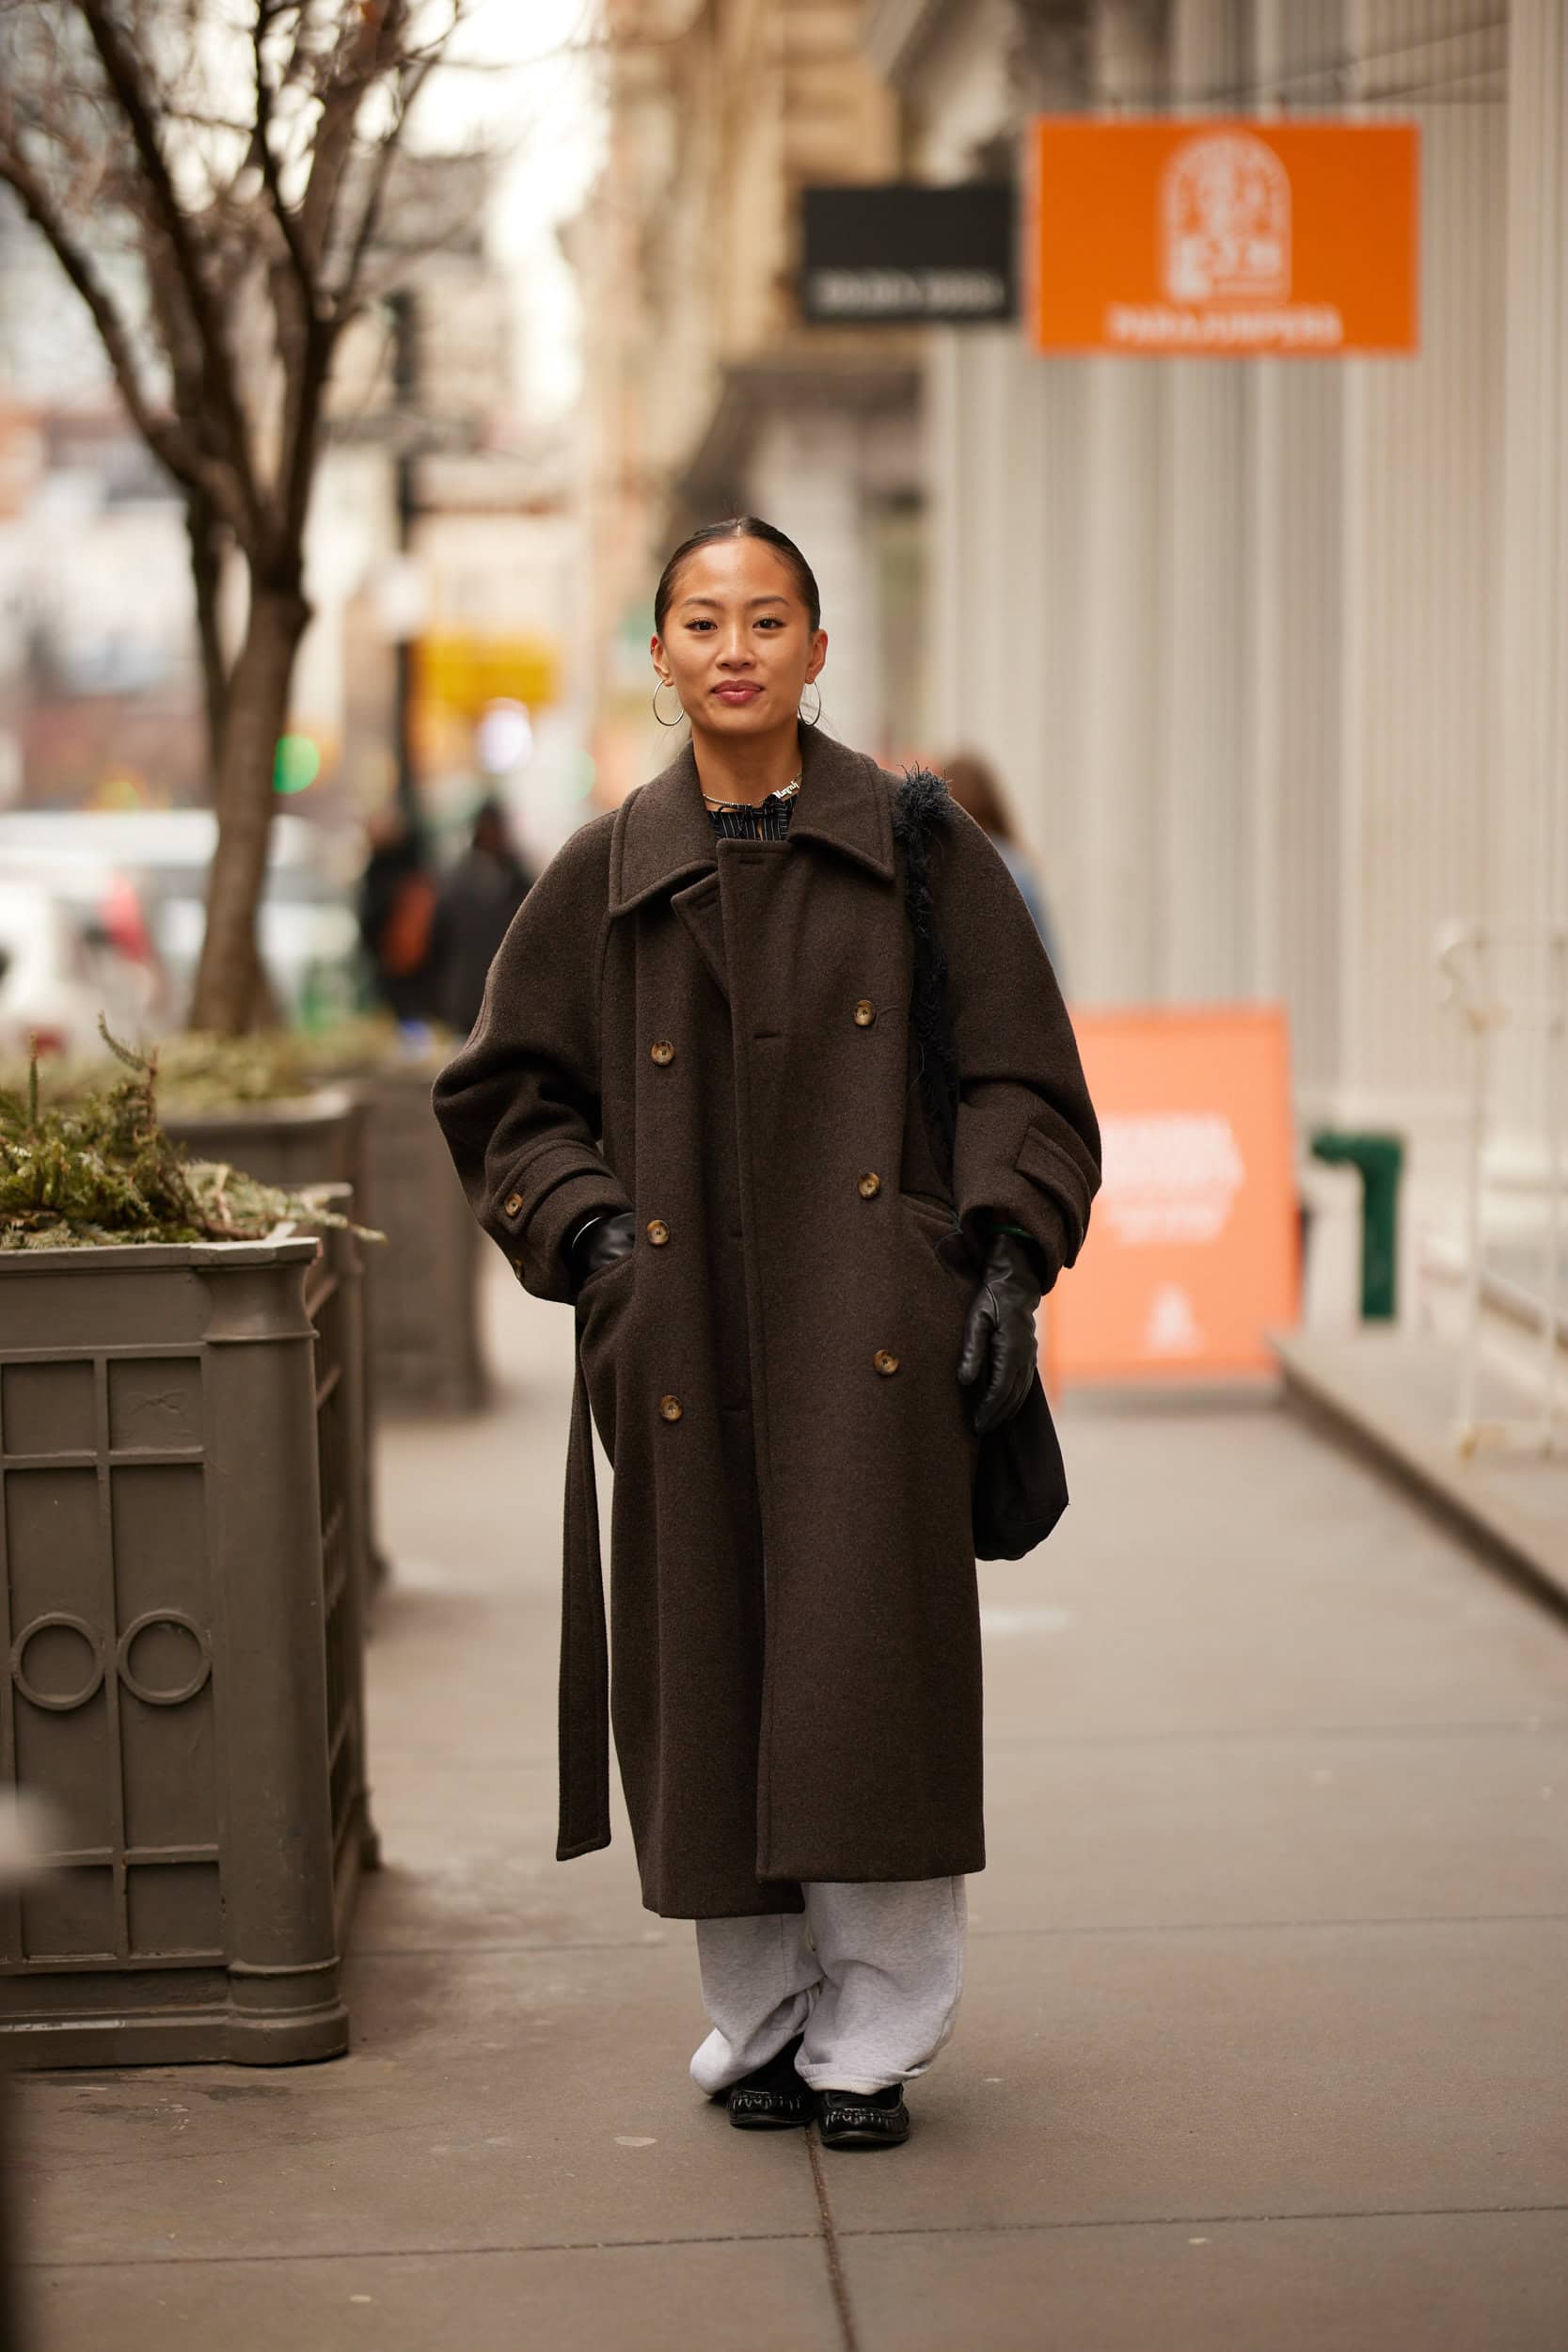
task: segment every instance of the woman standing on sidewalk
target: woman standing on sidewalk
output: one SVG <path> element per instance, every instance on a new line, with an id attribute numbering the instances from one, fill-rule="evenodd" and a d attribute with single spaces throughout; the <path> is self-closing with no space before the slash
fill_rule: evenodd
<path id="1" fill-rule="evenodd" d="M 561 1700 L 561 1858 L 607 1844 L 610 1714 L 648 1908 L 694 1920 L 710 2032 L 690 2071 L 744 2128 L 816 2121 L 826 2145 L 890 2145 L 909 2132 L 901 2085 L 926 2070 L 951 2030 L 962 1979 L 965 1875 L 983 1867 L 980 1650 L 971 1510 L 976 1444 L 1031 1393 L 1037 1301 L 1079 1249 L 1098 1178 L 1098 1136 L 1068 1018 L 1034 928 L 1001 859 L 929 778 L 900 782 L 822 733 L 800 709 L 827 656 L 816 581 L 800 549 L 768 525 L 745 517 L 699 532 L 671 557 L 656 596 L 656 711 L 692 736 L 665 771 L 571 838 L 535 886 L 495 960 L 475 1033 L 436 1082 L 436 1108 L 476 1214 L 534 1295 L 577 1303 L 578 1367 L 569 1459 Z M 931 1009 L 911 1020 L 912 912 L 940 937 L 958 1106 L 948 1134 L 933 1134 Z M 610 1704 L 589 1407 L 614 1467 Z M 937 829 L 927 898 L 905 894 L 916 803 Z"/>

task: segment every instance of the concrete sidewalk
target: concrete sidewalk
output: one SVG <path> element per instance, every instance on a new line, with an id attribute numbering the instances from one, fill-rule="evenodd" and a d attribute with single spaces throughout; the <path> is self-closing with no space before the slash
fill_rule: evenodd
<path id="1" fill-rule="evenodd" d="M 40 2352 L 230 2346 L 237 2352 L 1533 2352 L 1568 2342 L 1568 1634 L 1366 1468 L 1271 1409 L 1076 1408 L 1067 1422 L 1075 1507 L 1043 1556 L 987 1571 L 991 1868 L 973 1883 L 969 1993 L 954 2046 L 912 2096 L 912 2143 L 871 2160 L 820 2153 L 801 2135 L 742 2138 L 689 2089 L 685 2061 L 702 2029 L 689 1928 L 641 1911 L 623 1824 L 611 1851 L 562 1868 L 552 1862 L 557 1563 L 569 1365 L 566 1318 L 498 1283 L 493 1299 L 505 1400 L 478 1424 L 395 1430 L 384 1447 L 385 1525 L 397 1569 L 372 1647 L 372 1770 L 388 1867 L 363 1904 L 349 1982 L 356 2047 L 342 2062 L 280 2074 L 199 2069 L 40 2078 L 28 2088 L 25 2234 Z"/>

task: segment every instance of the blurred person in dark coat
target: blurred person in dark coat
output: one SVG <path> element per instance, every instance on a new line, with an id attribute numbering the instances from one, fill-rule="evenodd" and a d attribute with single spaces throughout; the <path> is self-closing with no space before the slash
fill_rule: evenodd
<path id="1" fill-rule="evenodd" d="M 376 812 L 368 827 L 369 853 L 360 884 L 358 916 L 361 939 L 376 993 L 399 1022 L 419 1022 L 431 1018 L 432 937 L 436 903 L 436 886 L 428 870 L 421 844 L 400 808 L 392 805 Z"/>
<path id="2" fill-rule="evenodd" d="M 1017 886 L 1058 978 L 1062 969 L 1053 930 L 1037 874 L 1017 839 L 1010 809 L 993 767 L 978 754 L 958 752 L 941 765 L 953 798 L 990 837 Z"/>
<path id="3" fill-rule="evenodd" d="M 534 879 L 514 848 L 499 803 L 486 799 L 474 815 L 470 845 L 442 884 L 436 904 L 432 946 L 436 1009 L 440 1019 L 458 1036 L 467 1037 L 478 1018 L 490 964 Z"/>

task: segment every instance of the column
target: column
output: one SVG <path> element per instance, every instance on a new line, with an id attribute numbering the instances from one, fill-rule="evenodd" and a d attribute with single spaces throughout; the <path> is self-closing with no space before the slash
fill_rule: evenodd
<path id="1" fill-rule="evenodd" d="M 1162 370 L 1153 363 L 1108 357 L 1082 363 L 1088 378 L 1087 492 L 1083 567 L 1084 644 L 1075 761 L 1081 799 L 1081 860 L 1073 952 L 1077 995 L 1084 1001 L 1137 1001 L 1151 998 L 1159 988 L 1158 862 L 1150 848 L 1157 838 L 1161 655 Z M 1148 106 L 1160 92 L 1159 47 L 1148 11 L 1128 0 L 1104 0 L 1095 21 L 1097 94 L 1102 105 Z"/>
<path id="2" fill-rule="evenodd" d="M 1494 915 L 1537 927 L 1568 921 L 1568 681 L 1563 676 L 1568 630 L 1568 16 L 1560 0 L 1513 0 L 1510 24 L 1507 216 L 1507 297 L 1501 610 L 1501 749 L 1495 805 Z M 1516 1128 L 1518 1149 L 1539 1157 L 1544 1057 L 1540 1041 L 1518 1041 L 1500 1054 L 1501 1108 Z M 1511 976 L 1541 992 L 1546 977 L 1540 948 Z"/>
<path id="3" fill-rule="evenodd" d="M 1255 362 L 1202 358 L 1167 362 L 1163 447 L 1169 488 L 1162 549 L 1163 591 L 1168 657 L 1162 676 L 1160 885 L 1156 914 L 1159 993 L 1177 1000 L 1203 1001 L 1248 994 L 1252 979 L 1254 784 L 1248 760 L 1250 691 L 1255 670 L 1252 595 L 1248 573 L 1248 447 Z M 1171 92 L 1176 109 L 1196 115 L 1235 109 L 1224 94 L 1243 86 L 1246 65 L 1242 0 L 1176 0 L 1169 22 Z"/>

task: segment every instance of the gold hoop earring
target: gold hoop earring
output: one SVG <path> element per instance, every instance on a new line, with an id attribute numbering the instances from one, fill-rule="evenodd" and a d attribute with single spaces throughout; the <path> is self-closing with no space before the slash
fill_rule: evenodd
<path id="1" fill-rule="evenodd" d="M 653 711 L 657 722 L 662 726 L 668 728 L 677 726 L 685 716 L 684 707 L 678 707 L 677 716 L 667 720 L 659 710 L 657 705 L 657 694 L 666 686 L 671 687 L 671 691 L 674 691 L 672 681 L 661 679 L 656 686 L 652 699 Z"/>
<path id="2" fill-rule="evenodd" d="M 814 681 L 808 681 L 808 686 L 818 694 L 816 711 L 808 715 L 801 707 L 797 715 L 808 725 L 816 725 L 820 720 L 822 705 L 820 691 Z"/>

